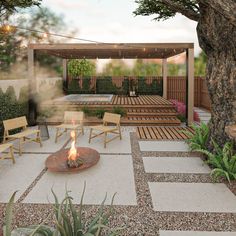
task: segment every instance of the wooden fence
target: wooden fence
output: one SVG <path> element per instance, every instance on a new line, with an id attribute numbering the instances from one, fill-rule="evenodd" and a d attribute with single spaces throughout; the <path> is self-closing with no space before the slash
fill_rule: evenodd
<path id="1" fill-rule="evenodd" d="M 167 88 L 167 98 L 170 99 L 175 99 L 181 101 L 185 103 L 186 101 L 186 77 L 168 77 Z M 204 77 L 195 77 L 194 86 L 194 106 L 198 107 L 202 107 L 206 109 L 210 110 L 211 105 L 210 104 L 210 100 L 206 84 L 206 81 Z"/>

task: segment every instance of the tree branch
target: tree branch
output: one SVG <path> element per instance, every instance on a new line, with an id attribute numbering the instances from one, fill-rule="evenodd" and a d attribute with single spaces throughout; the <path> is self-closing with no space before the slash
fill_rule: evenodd
<path id="1" fill-rule="evenodd" d="M 159 0 L 160 2 L 164 4 L 173 11 L 176 12 L 178 12 L 190 19 L 196 21 L 198 21 L 200 16 L 200 14 L 193 10 L 188 9 L 187 10 L 184 6 L 177 3 L 175 2 L 177 1 L 169 0 Z"/>
<path id="2" fill-rule="evenodd" d="M 229 20 L 232 24 L 236 26 L 236 0 L 201 0 L 197 0 L 203 4 L 211 7 L 220 14 L 222 15 Z"/>

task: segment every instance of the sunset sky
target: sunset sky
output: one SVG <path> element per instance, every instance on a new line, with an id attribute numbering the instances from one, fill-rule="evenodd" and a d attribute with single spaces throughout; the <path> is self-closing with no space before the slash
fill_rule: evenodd
<path id="1" fill-rule="evenodd" d="M 104 42 L 153 42 L 195 42 L 195 54 L 199 53 L 200 49 L 198 45 L 196 30 L 196 23 L 180 15 L 176 16 L 176 17 L 166 21 L 157 22 L 152 20 L 153 17 L 148 17 L 140 16 L 134 17 L 133 11 L 136 9 L 137 4 L 132 0 L 43 0 L 42 5 L 50 8 L 58 14 L 60 14 L 64 17 L 66 22 L 74 28 L 78 30 L 77 37 Z"/>

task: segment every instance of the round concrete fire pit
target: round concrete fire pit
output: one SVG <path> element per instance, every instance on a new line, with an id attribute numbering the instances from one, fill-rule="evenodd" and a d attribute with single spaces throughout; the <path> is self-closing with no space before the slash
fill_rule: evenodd
<path id="1" fill-rule="evenodd" d="M 45 163 L 45 164 L 49 171 L 56 172 L 77 172 L 91 167 L 96 164 L 99 160 L 100 158 L 100 154 L 95 150 L 90 148 L 84 147 L 77 147 L 77 153 L 79 153 L 79 157 L 82 161 L 83 163 L 81 166 L 77 167 L 69 167 L 67 163 L 67 160 L 69 149 L 63 149 L 56 152 L 48 157 Z"/>

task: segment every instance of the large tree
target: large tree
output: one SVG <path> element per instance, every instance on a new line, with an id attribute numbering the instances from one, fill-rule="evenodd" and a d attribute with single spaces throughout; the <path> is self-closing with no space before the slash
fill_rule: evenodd
<path id="1" fill-rule="evenodd" d="M 4 1 L 0 1 L 0 17 L 1 19 L 5 18 L 10 14 L 12 14 L 18 11 L 18 9 L 25 8 L 37 5 L 38 7 L 40 4 L 41 0 L 2 0 Z"/>
<path id="2" fill-rule="evenodd" d="M 228 137 L 225 132 L 225 126 L 236 122 L 236 0 L 135 0 L 139 7 L 133 12 L 137 15 L 149 15 L 156 14 L 154 20 L 165 20 L 179 13 L 194 21 L 198 21 L 197 32 L 200 46 L 207 56 L 206 78 L 212 106 L 212 118 L 210 124 L 210 137 L 212 138 L 222 145 Z"/>

